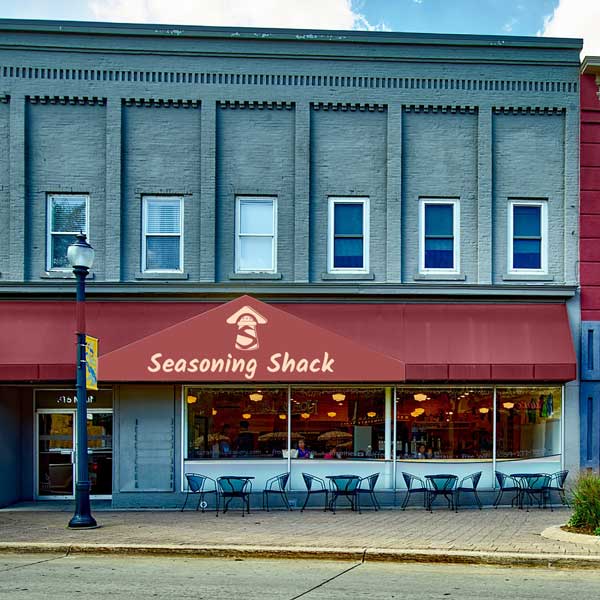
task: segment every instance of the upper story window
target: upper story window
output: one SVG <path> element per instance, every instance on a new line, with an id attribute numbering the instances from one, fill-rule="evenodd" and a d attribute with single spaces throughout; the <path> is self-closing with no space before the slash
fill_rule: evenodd
<path id="1" fill-rule="evenodd" d="M 259 272 L 272 273 L 276 272 L 277 224 L 276 201 L 275 197 L 236 197 L 236 238 L 235 261 L 236 272 Z"/>
<path id="2" fill-rule="evenodd" d="M 48 221 L 47 228 L 47 270 L 71 270 L 67 257 L 67 247 L 75 241 L 75 235 L 82 232 L 89 238 L 88 226 L 89 218 L 89 196 L 81 194 L 48 194 L 48 200 L 47 217 Z"/>
<path id="3" fill-rule="evenodd" d="M 328 257 L 328 271 L 333 272 L 367 273 L 369 268 L 368 252 L 369 244 L 369 198 L 337 198 L 329 197 Z"/>
<path id="4" fill-rule="evenodd" d="M 511 200 L 509 204 L 509 238 L 508 269 L 509 273 L 546 272 L 547 268 L 547 203 L 543 201 Z"/>
<path id="5" fill-rule="evenodd" d="M 437 272 L 446 273 L 450 272 L 455 273 L 459 271 L 459 234 L 460 230 L 459 205 L 458 200 L 446 199 L 420 199 L 420 245 L 419 270 L 423 273 Z"/>
<path id="6" fill-rule="evenodd" d="M 183 268 L 183 198 L 179 197 L 157 196 L 147 196 L 143 198 L 142 272 L 182 272 Z"/>

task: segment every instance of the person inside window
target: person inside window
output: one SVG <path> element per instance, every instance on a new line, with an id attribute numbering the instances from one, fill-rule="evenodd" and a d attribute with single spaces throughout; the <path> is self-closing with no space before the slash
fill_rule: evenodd
<path id="1" fill-rule="evenodd" d="M 337 450 L 336 446 L 333 446 L 324 456 L 323 458 L 326 459 L 336 459 L 337 457 Z"/>
<path id="2" fill-rule="evenodd" d="M 310 458 L 310 450 L 306 448 L 304 439 L 300 439 L 298 442 L 298 449 L 297 458 Z"/>
<path id="3" fill-rule="evenodd" d="M 240 422 L 240 432 L 238 436 L 237 442 L 237 446 L 239 455 L 247 455 L 252 453 L 254 449 L 254 436 L 249 430 L 249 423 L 245 420 Z"/>
<path id="4" fill-rule="evenodd" d="M 224 424 L 220 433 L 219 440 L 219 451 L 221 456 L 231 456 L 231 447 L 230 428 L 230 424 Z"/>

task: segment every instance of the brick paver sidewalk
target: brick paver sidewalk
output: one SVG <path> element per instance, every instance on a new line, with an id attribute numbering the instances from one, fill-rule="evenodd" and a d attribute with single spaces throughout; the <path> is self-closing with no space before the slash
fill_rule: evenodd
<path id="1" fill-rule="evenodd" d="M 85 531 L 72 531 L 65 528 L 71 515 L 65 512 L 0 510 L 0 542 L 87 544 L 109 545 L 118 544 L 162 545 L 208 547 L 217 545 L 274 547 L 421 550 L 498 552 L 600 556 L 600 546 L 554 541 L 540 536 L 547 526 L 563 524 L 569 517 L 569 510 L 530 510 L 504 509 L 464 510 L 456 513 L 443 509 L 434 510 L 432 515 L 421 508 L 404 511 L 399 510 L 365 511 L 361 514 L 340 510 L 336 515 L 315 510 L 303 512 L 255 512 L 242 518 L 241 512 L 233 511 L 215 518 L 215 513 L 154 511 L 150 512 L 111 511 L 94 513 L 101 528 Z"/>

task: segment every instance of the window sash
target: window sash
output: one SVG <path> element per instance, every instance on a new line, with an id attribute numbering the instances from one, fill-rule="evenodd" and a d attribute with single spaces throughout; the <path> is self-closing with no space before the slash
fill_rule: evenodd
<path id="1" fill-rule="evenodd" d="M 369 197 L 358 198 L 350 197 L 329 197 L 329 206 L 328 243 L 329 247 L 328 272 L 357 273 L 368 273 L 369 265 Z M 347 230 L 348 226 L 341 227 L 336 217 L 338 216 L 336 208 L 341 205 L 360 205 L 362 209 L 361 221 L 361 232 L 339 233 L 338 229 Z M 337 254 L 337 248 L 346 246 L 350 248 L 351 244 L 343 244 L 344 240 L 354 240 L 359 241 L 361 246 L 360 259 L 360 264 L 342 264 L 352 262 L 352 258 L 357 258 L 359 254 Z M 350 223 L 350 227 L 355 224 Z"/>
<path id="2" fill-rule="evenodd" d="M 76 241 L 74 237 L 82 231 L 89 240 L 89 195 L 85 194 L 66 194 L 47 194 L 47 223 L 46 246 L 46 269 L 49 271 L 67 271 L 72 270 L 66 256 L 66 251 L 58 257 L 55 252 L 58 241 L 61 237 L 71 236 L 72 238 L 67 246 Z M 54 227 L 55 223 L 55 210 L 60 204 L 61 199 L 67 203 L 78 200 L 83 203 L 83 226 L 74 230 L 64 230 Z"/>
<path id="3" fill-rule="evenodd" d="M 547 205 L 545 201 L 514 200 L 509 202 L 509 239 L 508 273 L 547 273 L 547 226 L 546 215 Z M 516 228 L 515 215 L 519 207 L 537 208 L 537 223 L 533 223 L 533 229 L 530 224 L 525 224 L 525 228 L 539 230 L 539 235 L 520 235 L 515 232 Z M 523 251 L 528 247 L 534 251 Z M 522 230 L 524 224 L 520 224 Z M 519 242 L 531 242 L 524 244 Z"/>
<path id="4" fill-rule="evenodd" d="M 183 197 L 153 196 L 147 196 L 142 198 L 143 206 L 142 251 L 142 272 L 148 272 L 183 273 L 184 249 L 183 224 L 184 212 Z M 177 264 L 166 264 L 160 260 L 168 261 L 172 259 L 174 255 L 167 245 L 155 245 L 159 252 L 164 251 L 164 254 L 149 256 L 150 252 L 154 253 L 155 249 L 150 247 L 153 241 L 163 238 L 179 239 L 176 250 Z M 161 205 L 170 207 L 165 213 L 166 217 L 165 223 L 172 229 L 178 229 L 178 231 L 156 231 L 161 225 L 160 219 L 161 217 L 160 210 L 156 210 L 155 214 L 151 214 L 152 209 Z M 177 214 L 173 220 L 174 210 L 173 206 L 177 206 Z"/>
<path id="5" fill-rule="evenodd" d="M 248 197 L 238 196 L 236 200 L 235 235 L 235 272 L 240 273 L 276 273 L 277 227 L 277 203 L 275 197 Z M 256 231 L 252 231 L 251 222 L 257 215 L 251 215 L 252 206 L 259 206 L 258 218 L 267 214 L 264 209 L 268 206 L 270 210 L 270 219 L 268 219 L 268 228 L 272 231 L 257 231 L 263 228 L 263 223 L 259 223 Z M 252 240 L 271 240 L 269 245 L 261 243 L 252 245 Z M 258 251 L 261 246 L 265 250 L 264 254 L 258 254 L 252 257 L 250 253 Z M 245 214 L 246 222 L 242 221 Z"/>
<path id="6" fill-rule="evenodd" d="M 419 273 L 457 273 L 459 269 L 460 255 L 459 257 L 460 219 L 459 201 L 454 199 L 420 199 L 420 217 L 419 232 L 420 238 L 419 249 Z M 428 207 L 435 206 L 450 207 L 452 219 L 450 232 L 446 226 L 434 227 L 432 223 L 428 223 Z M 435 248 L 437 242 L 450 241 L 451 250 L 441 247 Z M 451 252 L 451 262 L 447 257 Z M 435 264 L 436 256 L 439 263 Z M 444 244 L 437 244 L 439 247 Z"/>

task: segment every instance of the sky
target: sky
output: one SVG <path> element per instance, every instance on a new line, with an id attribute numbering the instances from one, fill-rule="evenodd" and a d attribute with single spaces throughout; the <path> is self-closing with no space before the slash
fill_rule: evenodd
<path id="1" fill-rule="evenodd" d="M 349 29 L 415 32 L 572 37 L 584 37 L 583 56 L 589 55 L 600 56 L 600 0 L 18 0 L 0 0 L 0 18 L 43 19 L 206 25 L 324 29 Z"/>

